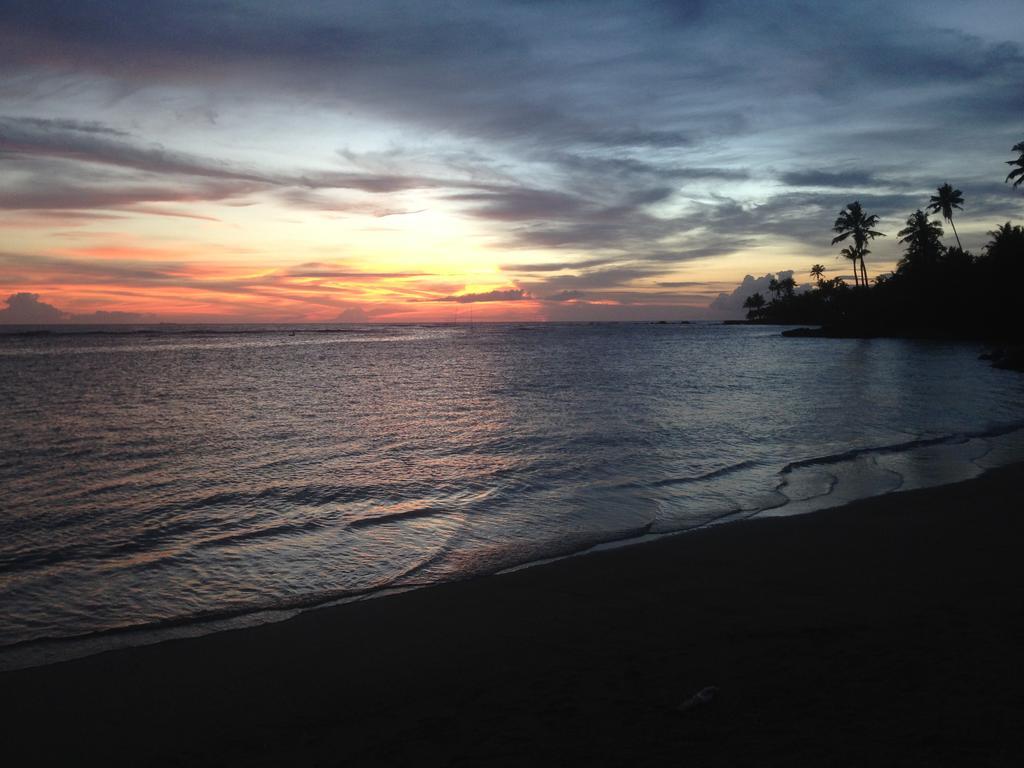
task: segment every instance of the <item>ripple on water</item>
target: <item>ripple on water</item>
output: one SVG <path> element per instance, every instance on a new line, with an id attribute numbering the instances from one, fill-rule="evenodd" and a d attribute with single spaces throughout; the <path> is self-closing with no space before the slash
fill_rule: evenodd
<path id="1" fill-rule="evenodd" d="M 0 645 L 134 627 L 183 626 L 200 618 L 220 622 L 261 611 L 278 612 L 378 590 L 466 577 L 634 536 L 669 532 L 758 514 L 795 514 L 878 493 L 959 479 L 1024 457 L 1024 386 L 1020 377 L 978 365 L 974 347 L 897 341 L 787 340 L 765 329 L 703 325 L 521 325 L 435 326 L 280 328 L 135 329 L 139 332 L 0 337 L 0 432 L 10 438 L 0 445 Z"/>

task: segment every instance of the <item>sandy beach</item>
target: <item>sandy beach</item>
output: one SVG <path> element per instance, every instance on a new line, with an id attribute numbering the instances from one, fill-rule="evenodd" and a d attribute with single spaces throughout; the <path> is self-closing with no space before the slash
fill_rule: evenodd
<path id="1" fill-rule="evenodd" d="M 1024 589 L 1021 467 L 1015 465 L 957 485 L 890 495 L 803 517 L 737 523 L 505 574 L 311 612 L 282 623 L 131 649 L 0 675 L 4 706 L 4 753 L 8 765 L 79 763 L 89 758 L 132 765 L 972 765 L 1020 765 L 1024 757 Z M 680 709 L 681 703 L 711 685 L 717 690 L 710 702 Z"/>

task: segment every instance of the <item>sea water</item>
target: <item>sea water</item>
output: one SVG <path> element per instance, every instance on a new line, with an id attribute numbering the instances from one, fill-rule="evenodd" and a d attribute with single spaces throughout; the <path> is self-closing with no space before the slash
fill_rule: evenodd
<path id="1" fill-rule="evenodd" d="M 692 324 L 481 324 L 421 326 L 171 326 L 50 329 L 40 334 L 9 327 L 0 337 L 0 606 L 0 666 L 63 657 L 124 642 L 161 628 L 187 634 L 279 616 L 324 603 L 483 574 L 608 543 L 762 515 L 796 514 L 886 492 L 951 482 L 1024 457 L 1024 376 L 980 363 L 978 344 L 896 340 L 786 339 L 777 328 Z"/>

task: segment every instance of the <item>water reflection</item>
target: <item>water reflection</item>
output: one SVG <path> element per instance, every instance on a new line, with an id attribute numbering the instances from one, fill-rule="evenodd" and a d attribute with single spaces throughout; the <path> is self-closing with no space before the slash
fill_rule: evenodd
<path id="1" fill-rule="evenodd" d="M 302 604 L 383 587 L 457 578 L 649 531 L 665 532 L 766 510 L 799 511 L 886 490 L 954 479 L 1021 455 L 1022 445 L 989 434 L 1024 421 L 1021 377 L 977 364 L 974 347 L 884 340 L 869 342 L 779 338 L 775 329 L 644 325 L 542 326 L 348 328 L 347 333 L 237 333 L 0 337 L 0 429 L 7 438 L 0 454 L 0 594 L 6 609 L 0 624 L 0 644 L 132 625 Z"/>

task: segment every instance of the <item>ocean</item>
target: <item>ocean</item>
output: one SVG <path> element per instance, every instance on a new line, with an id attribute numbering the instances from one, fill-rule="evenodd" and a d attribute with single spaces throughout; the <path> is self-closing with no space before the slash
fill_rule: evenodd
<path id="1" fill-rule="evenodd" d="M 785 339 L 778 328 L 703 324 L 450 324 L 418 326 L 165 326 L 50 329 L 36 334 L 8 327 L 0 339 L 0 665 L 25 666 L 109 648 L 273 620 L 316 606 L 484 574 L 606 545 L 759 516 L 805 513 L 867 496 L 965 479 L 1024 457 L 1024 377 L 981 363 L 977 344 L 898 340 Z"/>

